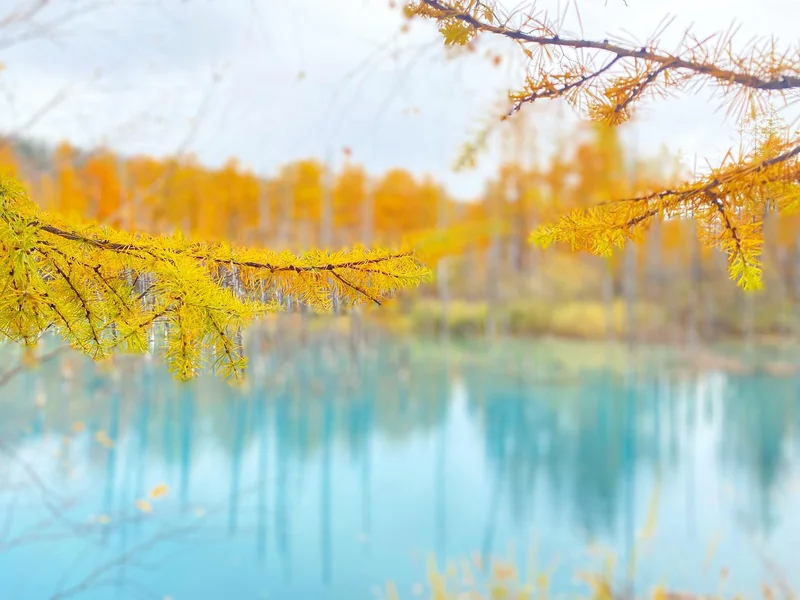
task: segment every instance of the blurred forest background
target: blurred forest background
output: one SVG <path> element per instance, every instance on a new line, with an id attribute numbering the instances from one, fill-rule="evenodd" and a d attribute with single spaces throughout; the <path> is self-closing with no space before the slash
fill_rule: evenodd
<path id="1" fill-rule="evenodd" d="M 440 166 L 456 149 L 443 146 L 458 114 L 468 114 L 470 89 L 453 87 L 450 59 L 484 61 L 473 103 L 484 104 L 487 89 L 521 68 L 500 43 L 443 52 L 438 40 L 400 17 L 401 3 L 362 3 L 350 27 L 338 12 L 346 3 L 327 6 L 315 17 L 303 1 L 286 8 L 278 31 L 255 4 L 233 4 L 225 11 L 198 2 L 185 10 L 156 4 L 99 6 L 79 0 L 59 8 L 44 0 L 12 3 L 0 22 L 3 82 L 18 122 L 0 137 L 0 174 L 18 178 L 43 209 L 132 231 L 163 233 L 299 252 L 312 248 L 347 248 L 355 245 L 414 248 L 435 271 L 435 280 L 366 315 L 392 329 L 433 336 L 531 336 L 698 345 L 727 341 L 793 340 L 800 329 L 800 218 L 768 213 L 764 236 L 764 291 L 743 295 L 729 279 L 724 254 L 700 246 L 691 218 L 658 222 L 645 237 L 609 258 L 588 256 L 563 246 L 542 251 L 528 241 L 532 230 L 574 209 L 689 180 L 702 167 L 651 139 L 646 128 L 610 128 L 584 122 L 547 103 L 518 114 L 499 129 L 498 160 L 484 161 L 477 177 L 489 174 L 478 197 L 456 197 Z M 212 71 L 214 85 L 227 77 L 234 95 L 229 100 L 227 132 L 218 131 L 214 142 L 193 139 L 210 113 L 210 93 L 187 66 L 184 83 L 192 81 L 181 107 L 200 104 L 187 129 L 182 119 L 162 116 L 158 111 L 183 95 L 174 84 L 175 98 L 163 94 L 143 114 L 170 123 L 161 146 L 172 147 L 172 133 L 183 139 L 170 155 L 123 154 L 111 123 L 115 117 L 151 136 L 145 120 L 112 99 L 91 114 L 73 113 L 86 91 L 69 100 L 66 87 L 35 110 L 35 102 L 20 116 L 12 85 L 42 93 L 67 76 L 90 87 L 108 77 L 96 95 L 125 94 L 126 68 L 139 64 L 142 89 L 166 83 L 162 75 L 180 66 L 186 52 L 198 54 L 190 66 Z M 249 130 L 283 136 L 283 121 L 301 118 L 292 141 L 309 148 L 310 131 L 328 148 L 327 159 L 284 160 L 279 168 L 252 167 L 252 142 L 243 129 L 255 113 L 264 123 Z M 707 119 L 702 97 L 687 110 L 670 104 L 675 136 L 691 140 L 702 157 L 716 124 Z M 584 8 L 587 26 L 598 30 L 624 15 L 637 30 L 646 31 L 651 15 L 623 4 Z M 363 76 L 338 118 L 295 86 L 339 93 L 351 75 Z M 296 36 L 300 16 L 311 29 L 330 17 L 341 56 L 310 61 L 329 42 Z M 376 46 L 362 64 L 343 60 L 367 42 L 356 36 L 362 23 L 371 23 L 375 34 L 393 31 L 394 37 Z M 371 155 L 359 140 L 375 107 L 393 127 L 380 135 Z M 203 38 L 214 23 L 243 28 L 240 48 L 226 32 L 213 48 L 195 49 L 193 40 Z M 210 166 L 209 147 L 232 147 L 223 132 L 239 140 L 237 154 L 222 167 Z M 754 31 L 768 27 L 781 32 L 773 8 L 749 22 Z M 255 42 L 279 44 L 292 57 L 279 64 Z M 324 88 L 318 73 L 345 65 L 348 75 Z M 163 37 L 172 23 L 189 27 L 185 43 Z M 401 113 L 427 114 L 417 125 L 387 115 L 401 103 Z M 262 78 L 285 84 L 263 104 Z M 52 132 L 40 135 L 48 122 L 72 137 L 56 145 Z M 699 18 L 713 9 L 682 3 L 681 11 Z M 298 156 L 277 143 L 263 144 L 274 156 Z M 399 58 L 407 65 L 378 70 L 373 65 Z M 339 134 L 314 130 L 316 121 L 327 121 Z M 289 312 L 309 313 L 288 298 L 282 300 Z M 248 100 L 248 113 L 238 124 L 238 101 Z M 393 161 L 426 168 L 375 168 Z M 134 37 L 120 18 L 141 29 Z M 361 85 L 370 72 L 376 79 L 372 85 Z M 60 60 L 49 46 L 68 52 Z M 89 134 L 91 121 L 103 135 Z M 431 136 L 441 134 L 443 142 L 433 145 Z M 82 148 L 76 138 L 95 140 Z M 217 64 L 222 57 L 242 63 Z"/>
<path id="2" fill-rule="evenodd" d="M 697 344 L 739 340 L 792 339 L 798 332 L 797 304 L 800 299 L 800 219 L 770 213 L 765 235 L 763 292 L 743 294 L 727 276 L 725 255 L 699 245 L 692 219 L 673 219 L 657 223 L 646 237 L 607 258 L 574 253 L 567 246 L 542 250 L 529 243 L 529 234 L 540 223 L 553 220 L 573 208 L 586 207 L 614 197 L 628 197 L 689 175 L 667 151 L 645 158 L 623 144 L 617 130 L 594 124 L 564 125 L 557 151 L 549 156 L 540 151 L 533 118 L 522 115 L 504 131 L 503 161 L 479 198 L 466 201 L 448 196 L 441 182 L 400 169 L 371 174 L 343 148 L 338 170 L 312 158 L 285 164 L 272 178 L 258 175 L 232 159 L 221 169 L 207 168 L 190 154 L 167 158 L 120 155 L 106 148 L 80 149 L 65 142 L 53 148 L 22 137 L 5 137 L 0 146 L 0 173 L 20 179 L 43 209 L 120 228 L 157 234 L 181 231 L 186 237 L 300 251 L 315 248 L 344 248 L 356 245 L 412 246 L 436 272 L 435 281 L 368 315 L 393 329 L 419 334 L 463 336 L 550 336 L 597 340 Z M 304 306 L 285 299 L 287 311 L 307 313 Z"/>

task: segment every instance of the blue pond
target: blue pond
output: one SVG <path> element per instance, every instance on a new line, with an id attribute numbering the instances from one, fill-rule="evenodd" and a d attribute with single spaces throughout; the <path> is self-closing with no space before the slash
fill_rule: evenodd
<path id="1" fill-rule="evenodd" d="M 539 571 L 548 571 L 552 597 L 572 595 L 586 589 L 575 574 L 600 567 L 605 549 L 617 557 L 616 580 L 642 595 L 659 583 L 687 592 L 717 592 L 725 570 L 724 590 L 755 594 L 762 580 L 783 576 L 795 586 L 800 543 L 800 460 L 797 453 L 800 410 L 796 379 L 711 373 L 689 376 L 626 376 L 600 371 L 567 377 L 533 376 L 523 368 L 457 367 L 443 360 L 405 358 L 400 347 L 382 344 L 355 361 L 339 349 L 307 347 L 300 356 L 256 355 L 248 385 L 238 390 L 205 376 L 191 385 L 177 385 L 158 363 L 124 358 L 111 368 L 68 356 L 23 373 L 0 390 L 0 598 L 12 600 L 147 598 L 181 600 L 252 599 L 316 600 L 385 598 L 387 581 L 394 582 L 401 598 L 428 597 L 427 560 L 471 561 L 475 568 L 492 557 L 510 557 L 523 567 L 534 549 Z M 625 568 L 635 560 L 633 576 Z"/>

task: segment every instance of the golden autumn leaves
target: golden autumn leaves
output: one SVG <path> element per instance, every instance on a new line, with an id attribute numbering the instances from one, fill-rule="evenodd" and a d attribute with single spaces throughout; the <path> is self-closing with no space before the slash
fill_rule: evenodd
<path id="1" fill-rule="evenodd" d="M 730 34 L 701 40 L 687 33 L 676 53 L 661 50 L 658 35 L 641 47 L 619 41 L 585 39 L 563 33 L 559 23 L 535 14 L 512 15 L 492 0 L 415 0 L 404 7 L 407 16 L 436 20 L 446 45 L 466 45 L 482 34 L 500 36 L 516 43 L 531 65 L 523 89 L 509 93 L 512 114 L 525 105 L 541 99 L 563 99 L 593 120 L 613 126 L 629 121 L 634 105 L 647 98 L 659 98 L 712 81 L 730 113 L 751 121 L 768 120 L 771 99 L 777 98 L 787 104 L 800 99 L 800 52 L 780 49 L 775 40 L 736 54 Z M 734 159 L 729 155 L 724 163 L 696 181 L 629 200 L 612 199 L 594 207 L 573 212 L 535 232 L 531 239 L 542 246 L 564 241 L 574 249 L 604 255 L 639 235 L 653 220 L 690 216 L 696 220 L 701 243 L 727 253 L 731 278 L 747 291 L 761 287 L 760 257 L 765 213 L 772 210 L 788 213 L 796 210 L 800 193 L 800 133 L 787 136 L 771 130 L 769 141 L 762 139 L 751 152 Z"/>
<path id="2" fill-rule="evenodd" d="M 314 251 L 298 256 L 291 253 L 231 247 L 225 244 L 193 243 L 178 235 L 161 237 L 120 232 L 107 227 L 73 225 L 39 210 L 16 184 L 3 180 L 0 185 L 0 256 L 3 266 L 0 276 L 0 339 L 33 346 L 44 332 L 51 329 L 76 349 L 98 360 L 115 351 L 147 352 L 157 337 L 165 340 L 165 357 L 171 372 L 180 379 L 190 379 L 206 366 L 225 378 L 241 379 L 246 365 L 241 342 L 241 331 L 256 318 L 279 307 L 271 298 L 275 293 L 293 296 L 317 310 L 330 311 L 334 296 L 342 307 L 365 302 L 378 303 L 396 290 L 416 286 L 431 275 L 412 253 L 359 248 L 341 252 Z"/>
<path id="3" fill-rule="evenodd" d="M 800 161 L 800 146 L 776 141 L 768 154 L 763 147 L 695 181 L 678 187 L 634 198 L 614 201 L 584 210 L 577 210 L 563 217 L 555 224 L 540 227 L 530 238 L 544 248 L 555 242 L 569 243 L 573 249 L 607 256 L 616 248 L 623 246 L 627 240 L 633 239 L 655 219 L 691 216 L 698 222 L 700 239 L 707 246 L 718 248 L 729 257 L 729 274 L 745 291 L 761 288 L 761 269 L 759 261 L 763 239 L 764 216 L 767 210 L 776 210 L 784 214 L 796 214 L 800 205 Z"/>

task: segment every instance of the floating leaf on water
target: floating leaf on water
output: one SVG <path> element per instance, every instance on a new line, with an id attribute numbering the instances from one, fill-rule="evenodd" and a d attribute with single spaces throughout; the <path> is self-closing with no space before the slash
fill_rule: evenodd
<path id="1" fill-rule="evenodd" d="M 150 498 L 157 499 L 166 496 L 168 492 L 168 486 L 162 483 L 155 486 L 150 492 Z"/>
<path id="2" fill-rule="evenodd" d="M 108 436 L 106 432 L 102 430 L 96 432 L 95 437 L 96 441 L 102 445 L 107 448 L 111 448 L 113 445 L 113 441 Z"/>

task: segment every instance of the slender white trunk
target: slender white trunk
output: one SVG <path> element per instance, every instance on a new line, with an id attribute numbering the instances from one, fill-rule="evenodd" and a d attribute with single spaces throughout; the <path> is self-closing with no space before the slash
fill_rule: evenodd
<path id="1" fill-rule="evenodd" d="M 448 259 L 444 257 L 439 260 L 436 269 L 436 275 L 437 291 L 440 301 L 442 317 L 440 321 L 440 329 L 439 334 L 443 341 L 448 337 L 449 331 L 448 325 L 449 321 L 448 317 L 449 303 L 448 268 Z M 446 196 L 440 191 L 436 194 L 437 208 L 437 226 L 441 231 L 447 228 L 447 215 Z"/>
<path id="2" fill-rule="evenodd" d="M 606 336 L 608 341 L 612 342 L 616 340 L 616 327 L 615 300 L 613 274 L 610 259 L 602 259 L 600 265 L 602 269 L 602 289 L 604 302 L 606 313 Z"/>
<path id="3" fill-rule="evenodd" d="M 270 198 L 268 182 L 264 180 L 259 180 L 258 191 L 258 220 L 257 231 L 258 239 L 256 245 L 265 246 L 269 236 L 270 214 Z"/>
<path id="4" fill-rule="evenodd" d="M 332 236 L 333 232 L 333 175 L 330 169 L 330 161 L 326 161 L 323 169 L 322 180 L 322 185 L 320 237 L 320 246 L 324 249 L 330 249 L 333 242 Z"/>
<path id="5" fill-rule="evenodd" d="M 624 248 L 624 278 L 623 282 L 626 310 L 626 317 L 627 321 L 626 326 L 627 340 L 629 348 L 633 347 L 637 341 L 636 304 L 636 263 L 637 247 L 633 242 L 629 241 Z"/>
<path id="6" fill-rule="evenodd" d="M 368 184 L 361 207 L 361 238 L 360 242 L 364 245 L 368 246 L 373 243 L 375 220 L 375 208 L 374 203 L 375 201 L 374 190 L 372 186 Z"/>

